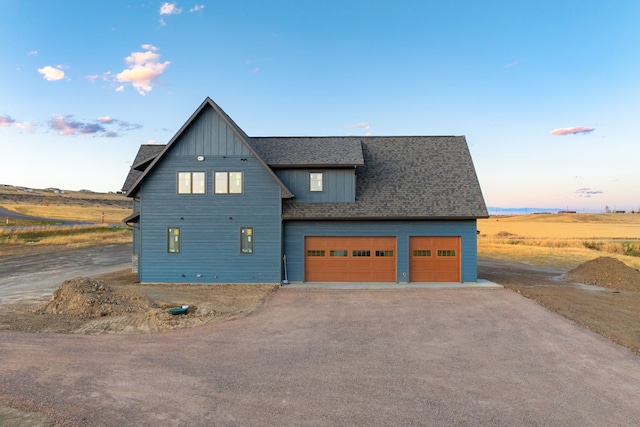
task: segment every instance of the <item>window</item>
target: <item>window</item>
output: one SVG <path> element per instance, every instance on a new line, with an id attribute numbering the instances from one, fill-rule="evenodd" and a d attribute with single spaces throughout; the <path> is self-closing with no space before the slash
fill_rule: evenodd
<path id="1" fill-rule="evenodd" d="M 242 194 L 243 190 L 243 172 L 214 172 L 214 190 L 215 194 Z"/>
<path id="2" fill-rule="evenodd" d="M 456 255 L 456 251 L 454 250 L 438 250 L 437 252 L 437 256 L 442 257 L 455 257 Z"/>
<path id="3" fill-rule="evenodd" d="M 168 228 L 168 253 L 180 253 L 180 228 Z"/>
<path id="4" fill-rule="evenodd" d="M 253 228 L 241 228 L 241 243 L 240 247 L 241 253 L 245 254 L 249 254 L 253 253 Z"/>
<path id="5" fill-rule="evenodd" d="M 310 191 L 313 192 L 322 192 L 323 190 L 323 173 L 319 172 L 320 173 L 316 172 L 317 173 L 310 173 Z"/>
<path id="6" fill-rule="evenodd" d="M 348 255 L 348 251 L 346 250 L 331 250 L 330 252 L 330 256 L 333 257 L 347 257 Z"/>
<path id="7" fill-rule="evenodd" d="M 323 250 L 307 250 L 307 256 L 310 257 L 324 257 L 325 255 L 325 251 Z"/>
<path id="8" fill-rule="evenodd" d="M 413 250 L 413 256 L 416 257 L 430 257 L 431 255 L 431 250 Z"/>
<path id="9" fill-rule="evenodd" d="M 352 256 L 355 257 L 369 257 L 371 251 L 369 250 L 353 250 L 352 252 Z"/>
<path id="10" fill-rule="evenodd" d="M 377 258 L 378 257 L 393 257 L 394 255 L 394 251 L 392 250 L 376 250 L 375 254 Z"/>
<path id="11" fill-rule="evenodd" d="M 205 188 L 206 174 L 203 172 L 178 172 L 178 194 L 205 194 Z"/>

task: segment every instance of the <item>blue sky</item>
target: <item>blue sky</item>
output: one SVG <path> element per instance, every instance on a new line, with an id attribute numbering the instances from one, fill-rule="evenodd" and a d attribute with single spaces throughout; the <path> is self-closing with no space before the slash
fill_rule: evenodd
<path id="1" fill-rule="evenodd" d="M 166 143 L 208 95 L 251 136 L 398 135 L 466 135 L 487 204 L 499 207 L 531 207 L 602 211 L 606 207 L 630 210 L 640 209 L 639 125 L 640 115 L 640 1 L 481 1 L 354 1 L 254 0 L 220 1 L 77 1 L 0 0 L 0 139 L 0 184 L 106 191 L 119 191 L 140 143 Z"/>

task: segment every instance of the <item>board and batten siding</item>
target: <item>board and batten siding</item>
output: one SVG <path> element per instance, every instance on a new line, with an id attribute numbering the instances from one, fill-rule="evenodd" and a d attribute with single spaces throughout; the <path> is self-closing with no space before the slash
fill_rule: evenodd
<path id="1" fill-rule="evenodd" d="M 305 236 L 396 236 L 397 266 L 397 283 L 409 282 L 409 236 L 455 236 L 461 238 L 461 276 L 462 282 L 477 282 L 477 249 L 476 220 L 443 221 L 285 221 L 284 226 L 284 252 L 286 256 L 288 275 L 287 279 L 292 282 L 302 282 L 304 278 L 304 265 L 305 257 L 304 248 Z"/>
<path id="2" fill-rule="evenodd" d="M 329 202 L 338 203 L 351 203 L 355 202 L 355 169 L 328 169 L 314 168 L 312 169 L 280 169 L 275 171 L 277 175 L 288 189 L 295 195 L 295 199 L 297 203 L 325 203 Z M 323 191 L 319 192 L 310 192 L 310 173 L 316 173 L 323 172 Z"/>
<path id="3" fill-rule="evenodd" d="M 139 281 L 146 282 L 217 283 L 279 283 L 281 279 L 281 187 L 264 166 L 244 147 L 241 139 L 208 108 L 174 144 L 140 186 L 140 230 Z M 214 175 L 216 171 L 243 172 L 243 194 L 214 194 Z M 206 172 L 206 194 L 177 194 L 177 172 Z M 244 227 L 253 227 L 254 249 L 252 254 L 240 253 L 240 230 Z M 180 228 L 181 253 L 168 253 L 168 228 Z M 218 126 L 215 132 L 209 133 L 208 126 Z M 201 154 L 205 160 L 196 160 Z M 219 129 L 223 125 L 227 128 L 223 131 Z"/>

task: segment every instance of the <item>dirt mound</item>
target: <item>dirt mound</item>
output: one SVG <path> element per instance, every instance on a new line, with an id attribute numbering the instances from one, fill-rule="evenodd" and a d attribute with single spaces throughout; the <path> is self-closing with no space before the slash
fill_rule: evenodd
<path id="1" fill-rule="evenodd" d="M 53 293 L 49 302 L 36 310 L 41 313 L 77 315 L 83 317 L 88 318 L 144 312 L 157 307 L 146 295 L 129 290 L 111 288 L 104 281 L 80 277 L 65 282 Z"/>
<path id="2" fill-rule="evenodd" d="M 580 283 L 605 287 L 618 290 L 631 291 L 640 291 L 640 271 L 633 269 L 617 259 L 610 257 L 600 257 L 589 261 L 568 272 L 565 278 L 566 281 Z"/>

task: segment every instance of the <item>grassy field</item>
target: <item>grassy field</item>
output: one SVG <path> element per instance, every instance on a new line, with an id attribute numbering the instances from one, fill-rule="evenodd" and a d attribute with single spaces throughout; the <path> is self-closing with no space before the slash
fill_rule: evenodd
<path id="1" fill-rule="evenodd" d="M 0 255 L 22 252 L 27 248 L 39 246 L 67 246 L 74 247 L 101 244 L 132 242 L 132 231 L 122 225 L 122 219 L 131 214 L 131 200 L 121 195 L 89 192 L 73 192 L 67 191 L 63 194 L 57 194 L 52 191 L 38 190 L 25 191 L 14 187 L 0 186 L 0 206 L 7 210 L 25 215 L 52 219 L 71 220 L 93 223 L 94 225 L 67 227 L 56 227 L 55 223 L 36 221 L 9 219 L 9 225 L 4 217 L 0 223 Z M 15 229 L 16 226 L 29 228 Z M 118 224 L 114 226 L 108 224 Z"/>
<path id="2" fill-rule="evenodd" d="M 478 220 L 478 255 L 483 256 L 502 258 L 528 262 L 533 264 L 572 268 L 582 263 L 600 256 L 612 256 L 635 268 L 640 268 L 640 214 L 543 214 L 533 215 L 501 216 Z"/>
<path id="3" fill-rule="evenodd" d="M 68 201 L 67 204 L 43 204 L 21 203 L 5 204 L 1 206 L 6 209 L 18 213 L 31 216 L 55 219 L 60 219 L 101 223 L 103 213 L 105 223 L 121 223 L 123 218 L 132 213 L 131 208 L 114 206 L 78 204 L 70 204 Z"/>

